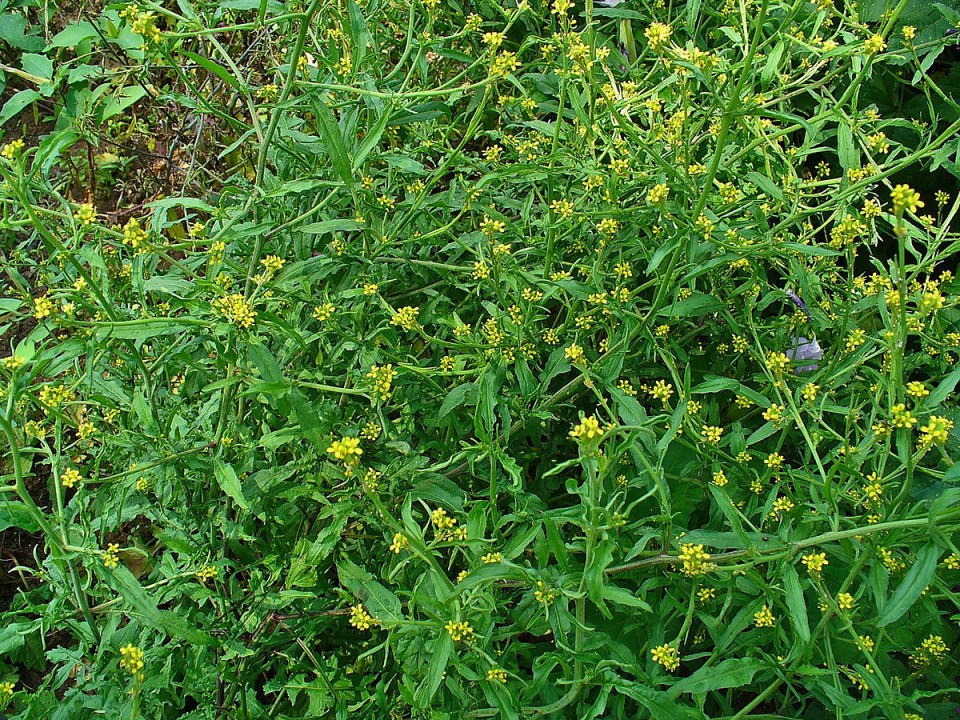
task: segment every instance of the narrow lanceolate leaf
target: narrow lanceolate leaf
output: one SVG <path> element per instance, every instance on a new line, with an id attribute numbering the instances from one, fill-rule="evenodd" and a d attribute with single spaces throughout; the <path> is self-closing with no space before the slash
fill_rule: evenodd
<path id="1" fill-rule="evenodd" d="M 420 707 L 427 707 L 440 685 L 451 653 L 453 649 L 453 642 L 450 636 L 445 630 L 436 642 L 432 645 L 430 657 L 430 664 L 427 670 L 426 676 L 416 692 L 416 700 Z"/>
<path id="2" fill-rule="evenodd" d="M 792 565 L 788 565 L 784 568 L 783 577 L 783 582 L 786 598 L 786 603 L 789 610 L 791 622 L 800 640 L 804 642 L 809 641 L 811 637 L 805 601 L 798 574 Z"/>
<path id="3" fill-rule="evenodd" d="M 365 606 L 366 610 L 378 620 L 395 622 L 402 618 L 402 605 L 397 596 L 374 579 L 372 574 L 348 560 L 344 559 L 337 564 L 337 568 L 341 584 L 349 590 Z"/>
<path id="4" fill-rule="evenodd" d="M 181 615 L 171 611 L 160 610 L 130 571 L 122 564 L 111 571 L 112 583 L 122 597 L 134 607 L 140 619 L 144 624 L 157 630 L 162 630 L 173 636 L 198 645 L 214 645 L 218 642 L 206 633 L 192 626 Z"/>
<path id="5" fill-rule="evenodd" d="M 217 458 L 214 465 L 215 476 L 218 483 L 224 493 L 234 500 L 239 506 L 245 510 L 249 510 L 250 506 L 243 494 L 240 481 L 231 465 L 227 465 Z"/>
<path id="6" fill-rule="evenodd" d="M 888 602 L 881 610 L 877 620 L 877 626 L 883 627 L 894 622 L 903 616 L 913 605 L 921 595 L 930 582 L 936 570 L 937 562 L 941 551 L 935 544 L 929 543 L 920 550 L 915 561 L 902 582 Z"/>
<path id="7" fill-rule="evenodd" d="M 753 680 L 754 675 L 767 664 L 758 658 L 732 658 L 723 661 L 713 667 L 702 667 L 689 677 L 682 679 L 670 688 L 669 694 L 676 699 L 681 693 L 697 694 L 722 689 L 749 685 Z"/>
<path id="8" fill-rule="evenodd" d="M 340 128 L 330 108 L 321 101 L 315 104 L 325 146 L 329 154 L 331 163 L 334 169 L 348 187 L 352 187 L 353 177 L 349 157 Z"/>

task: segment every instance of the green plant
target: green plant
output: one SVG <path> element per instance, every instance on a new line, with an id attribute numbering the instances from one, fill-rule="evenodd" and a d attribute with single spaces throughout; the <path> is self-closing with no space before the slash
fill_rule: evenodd
<path id="1" fill-rule="evenodd" d="M 17 88 L 0 111 L 4 291 L 1 429 L 6 439 L 0 527 L 32 534 L 43 549 L 19 562 L 22 579 L 0 634 L 0 699 L 12 717 L 389 717 L 952 718 L 955 703 L 960 511 L 957 296 L 957 105 L 951 73 L 936 68 L 957 10 L 945 4 L 756 0 L 627 4 L 378 2 L 181 2 L 91 10 L 22 51 Z M 932 168 L 953 185 L 916 194 Z M 39 6 L 0 27 L 23 33 Z"/>

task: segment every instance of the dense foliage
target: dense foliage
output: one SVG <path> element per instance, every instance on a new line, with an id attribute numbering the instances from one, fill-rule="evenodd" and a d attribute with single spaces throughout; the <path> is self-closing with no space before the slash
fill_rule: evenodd
<path id="1" fill-rule="evenodd" d="M 960 600 L 960 410 L 960 282 L 957 278 L 960 79 L 949 29 L 960 24 L 956 5 L 915 0 L 667 0 L 585 1 L 224 0 L 99 6 L 5 1 L 0 217 L 3 454 L 0 519 L 5 556 L 0 631 L 0 708 L 11 718 L 367 718 L 559 717 L 935 719 L 956 717 Z"/>

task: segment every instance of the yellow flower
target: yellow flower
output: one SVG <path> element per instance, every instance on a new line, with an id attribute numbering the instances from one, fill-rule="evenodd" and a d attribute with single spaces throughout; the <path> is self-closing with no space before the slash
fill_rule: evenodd
<path id="1" fill-rule="evenodd" d="M 946 644 L 941 636 L 932 634 L 927 638 L 914 650 L 910 657 L 911 662 L 915 665 L 920 667 L 941 661 L 946 657 L 949 652 L 949 648 Z"/>
<path id="2" fill-rule="evenodd" d="M 61 484 L 67 488 L 73 488 L 77 483 L 82 483 L 83 479 L 80 473 L 76 469 L 68 468 L 61 475 Z"/>
<path id="3" fill-rule="evenodd" d="M 379 623 L 376 618 L 366 612 L 362 605 L 358 604 L 351 607 L 351 616 L 349 620 L 349 624 L 362 632 Z"/>
<path id="4" fill-rule="evenodd" d="M 119 544 L 115 543 L 110 543 L 104 552 L 102 560 L 105 567 L 109 569 L 112 569 L 118 566 L 119 562 Z"/>
<path id="5" fill-rule="evenodd" d="M 397 377 L 398 373 L 393 368 L 391 363 L 384 366 L 373 365 L 370 370 L 365 376 L 374 382 L 374 390 L 381 400 L 389 400 L 392 396 L 392 380 Z"/>
<path id="6" fill-rule="evenodd" d="M 468 622 L 458 622 L 450 620 L 444 626 L 452 639 L 456 642 L 463 640 L 469 640 L 474 631 Z"/>
<path id="7" fill-rule="evenodd" d="M 4 145 L 0 150 L 0 154 L 4 158 L 12 161 L 22 151 L 25 146 L 25 142 L 21 139 L 17 139 Z"/>
<path id="8" fill-rule="evenodd" d="M 774 375 L 782 375 L 790 363 L 790 361 L 787 355 L 781 352 L 773 352 L 768 355 L 766 361 L 767 366 Z M 734 342 L 736 346 L 736 340 Z"/>
<path id="9" fill-rule="evenodd" d="M 488 680 L 502 683 L 506 683 L 508 676 L 506 670 L 498 667 L 494 667 L 488 670 L 487 677 Z"/>
<path id="10" fill-rule="evenodd" d="M 391 324 L 401 327 L 407 330 L 413 330 L 417 325 L 417 315 L 419 311 L 418 307 L 405 306 L 398 311 L 391 320 Z"/>
<path id="11" fill-rule="evenodd" d="M 328 302 L 321 305 L 317 305 L 314 309 L 312 314 L 313 318 L 320 322 L 324 322 L 330 318 L 334 313 L 336 309 L 334 305 Z"/>
<path id="12" fill-rule="evenodd" d="M 556 597 L 556 592 L 552 587 L 548 586 L 542 581 L 538 580 L 537 583 L 537 588 L 534 592 L 534 596 L 538 602 L 546 606 L 552 605 Z"/>
<path id="13" fill-rule="evenodd" d="M 782 420 L 783 416 L 784 406 L 776 404 L 771 404 L 771 406 L 763 412 L 762 417 L 766 420 L 775 424 L 779 424 Z"/>
<path id="14" fill-rule="evenodd" d="M 564 219 L 569 219 L 574 213 L 574 206 L 572 202 L 566 199 L 560 199 L 552 202 L 550 206 L 552 211 Z"/>
<path id="15" fill-rule="evenodd" d="M 915 39 L 916 35 L 916 26 L 904 26 L 902 29 L 902 33 L 905 41 L 911 41 Z"/>
<path id="16" fill-rule="evenodd" d="M 779 469 L 782 465 L 785 458 L 777 452 L 771 452 L 764 461 L 764 463 L 768 468 L 773 469 Z"/>
<path id="17" fill-rule="evenodd" d="M 954 423 L 946 417 L 931 415 L 927 424 L 920 427 L 922 435 L 920 439 L 921 446 L 937 445 L 941 445 L 945 444 L 949 436 L 949 431 L 954 428 Z"/>
<path id="18" fill-rule="evenodd" d="M 520 67 L 520 62 L 516 57 L 515 53 L 508 51 L 503 51 L 494 60 L 491 65 L 489 73 L 490 77 L 496 78 L 503 77 L 513 72 Z"/>
<path id="19" fill-rule="evenodd" d="M 893 406 L 891 413 L 892 418 L 891 421 L 893 427 L 910 429 L 918 423 L 917 418 L 913 416 L 911 412 L 907 410 L 905 404 L 900 403 Z"/>
<path id="20" fill-rule="evenodd" d="M 498 563 L 502 561 L 502 554 L 499 552 L 494 552 L 483 555 L 481 559 L 484 564 L 494 564 Z"/>
<path id="21" fill-rule="evenodd" d="M 137 249 L 146 241 L 148 236 L 146 231 L 142 228 L 136 218 L 130 218 L 123 228 L 122 242 L 133 249 Z"/>
<path id="22" fill-rule="evenodd" d="M 806 567 L 810 575 L 819 575 L 824 567 L 829 564 L 825 553 L 821 552 L 822 553 L 812 553 L 802 556 L 801 560 Z"/>
<path id="23" fill-rule="evenodd" d="M 569 435 L 576 440 L 582 442 L 588 442 L 598 440 L 603 436 L 604 432 L 595 416 L 591 415 L 583 418 L 583 420 L 570 431 Z"/>
<path id="24" fill-rule="evenodd" d="M 485 44 L 492 49 L 498 49 L 504 40 L 504 33 L 500 32 L 487 32 L 482 35 L 482 39 Z"/>
<path id="25" fill-rule="evenodd" d="M 96 211 L 92 203 L 82 203 L 74 215 L 75 220 L 83 227 L 89 226 L 95 219 L 96 215 Z"/>
<path id="26" fill-rule="evenodd" d="M 14 694 L 15 684 L 16 683 L 8 681 L 6 682 L 0 683 L 0 700 L 4 700 L 10 698 Z"/>
<path id="27" fill-rule="evenodd" d="M 257 314 L 250 303 L 242 293 L 233 293 L 217 299 L 213 303 L 213 307 L 231 323 L 242 329 L 246 329 L 252 326 L 257 316 Z"/>
<path id="28" fill-rule="evenodd" d="M 923 398 L 929 395 L 931 393 L 922 382 L 914 381 L 907 383 L 906 390 L 907 394 L 916 398 Z"/>
<path id="29" fill-rule="evenodd" d="M 921 200 L 919 194 L 908 185 L 904 184 L 899 184 L 892 189 L 891 196 L 895 214 L 899 215 L 908 210 L 915 213 L 918 209 L 924 207 L 924 203 Z"/>
<path id="30" fill-rule="evenodd" d="M 723 430 L 722 428 L 714 426 L 704 425 L 701 434 L 704 441 L 713 445 L 717 445 L 720 441 Z"/>
<path id="31" fill-rule="evenodd" d="M 715 566 L 711 561 L 711 555 L 704 551 L 704 545 L 698 544 L 687 543 L 681 545 L 680 552 L 678 558 L 682 563 L 682 573 L 690 577 L 705 574 L 713 570 Z"/>
<path id="32" fill-rule="evenodd" d="M 776 619 L 769 607 L 764 605 L 762 609 L 758 611 L 754 614 L 754 623 L 757 628 L 774 627 L 776 622 Z"/>
<path id="33" fill-rule="evenodd" d="M 120 666 L 132 675 L 138 680 L 142 679 L 142 671 L 144 667 L 144 653 L 140 648 L 128 643 L 128 644 L 120 648 L 120 656 L 121 654 Z"/>
<path id="34" fill-rule="evenodd" d="M 360 438 L 348 437 L 343 437 L 339 440 L 336 440 L 327 448 L 327 452 L 343 463 L 348 466 L 356 466 L 363 451 L 359 448 Z"/>
<path id="35" fill-rule="evenodd" d="M 886 47 L 886 43 L 883 37 L 879 34 L 875 34 L 864 43 L 864 47 L 868 54 L 872 55 L 883 51 Z"/>
<path id="36" fill-rule="evenodd" d="M 583 348 L 575 343 L 574 343 L 565 349 L 565 357 L 571 361 L 574 365 L 586 365 L 586 360 Z"/>
<path id="37" fill-rule="evenodd" d="M 723 487 L 729 482 L 722 469 L 717 471 L 712 474 L 712 482 L 718 487 Z"/>
<path id="38" fill-rule="evenodd" d="M 44 319 L 50 316 L 53 312 L 55 308 L 53 303 L 46 294 L 44 296 L 37 298 L 34 302 L 34 317 L 38 320 Z"/>
<path id="39" fill-rule="evenodd" d="M 837 597 L 837 602 L 839 609 L 844 610 L 849 610 L 853 608 L 854 602 L 854 598 L 852 594 L 848 593 L 840 593 Z"/>
<path id="40" fill-rule="evenodd" d="M 614 235 L 619 230 L 620 224 L 616 219 L 610 218 L 604 218 L 598 223 L 598 231 L 605 235 Z"/>
<path id="41" fill-rule="evenodd" d="M 197 572 L 197 576 L 201 583 L 205 584 L 217 577 L 219 573 L 217 568 L 212 565 L 205 565 Z"/>
<path id="42" fill-rule="evenodd" d="M 655 22 L 646 28 L 644 33 L 652 50 L 656 50 L 667 43 L 670 39 L 672 32 L 671 26 L 659 22 Z"/>
<path id="43" fill-rule="evenodd" d="M 269 255 L 262 259 L 261 263 L 268 272 L 273 273 L 277 272 L 282 268 L 285 263 L 285 260 L 275 255 Z"/>
<path id="44" fill-rule="evenodd" d="M 669 193 L 669 189 L 667 185 L 663 183 L 661 183 L 652 187 L 648 192 L 646 198 L 648 203 L 653 204 L 659 204 L 665 202 Z"/>
<path id="45" fill-rule="evenodd" d="M 409 545 L 408 539 L 401 533 L 396 533 L 390 546 L 390 550 L 396 554 L 398 554 Z"/>
<path id="46" fill-rule="evenodd" d="M 663 666 L 667 671 L 672 672 L 676 670 L 680 664 L 680 658 L 679 651 L 675 648 L 668 644 L 663 644 L 651 650 L 652 659 L 657 663 Z"/>

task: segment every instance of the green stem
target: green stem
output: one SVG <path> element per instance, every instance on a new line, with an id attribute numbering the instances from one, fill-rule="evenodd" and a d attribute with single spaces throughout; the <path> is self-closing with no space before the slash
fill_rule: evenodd
<path id="1" fill-rule="evenodd" d="M 41 529 L 55 559 L 68 567 L 73 584 L 77 602 L 95 640 L 99 644 L 101 635 L 94 621 L 78 572 L 72 560 L 66 557 L 64 545 L 57 536 L 52 526 L 34 501 L 25 483 L 22 458 L 17 438 L 11 423 L 4 413 L 0 413 L 0 426 L 7 439 L 10 449 L 15 478 L 15 490 L 31 518 Z"/>

